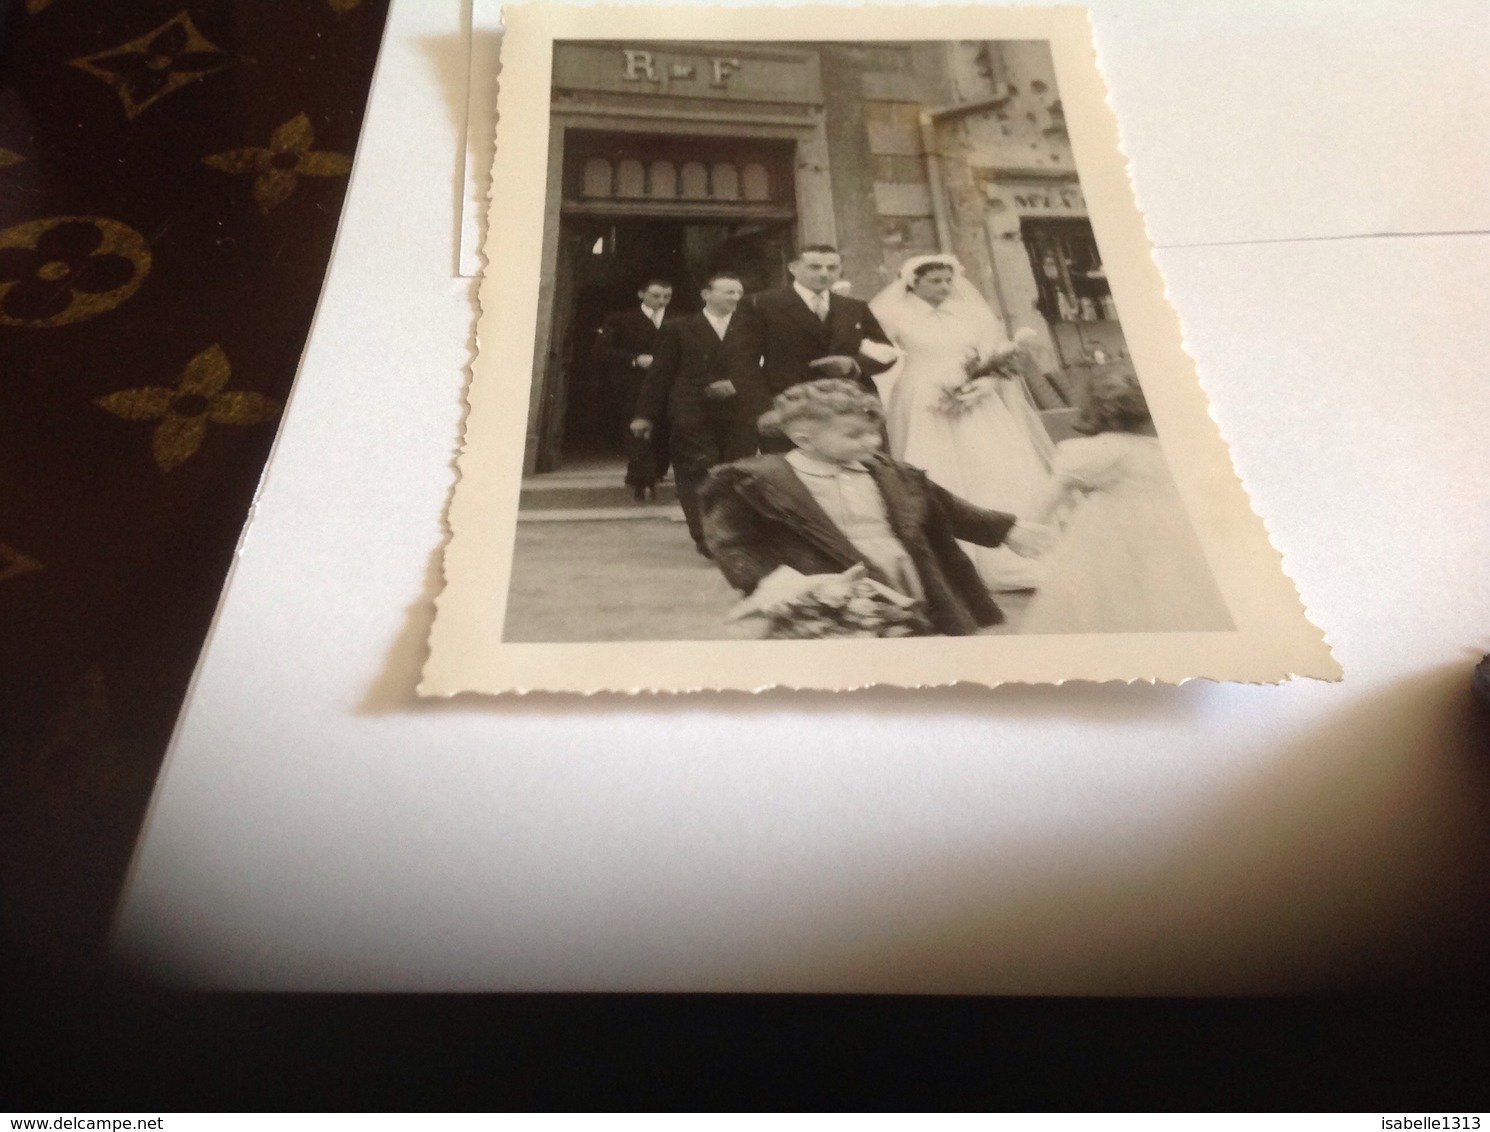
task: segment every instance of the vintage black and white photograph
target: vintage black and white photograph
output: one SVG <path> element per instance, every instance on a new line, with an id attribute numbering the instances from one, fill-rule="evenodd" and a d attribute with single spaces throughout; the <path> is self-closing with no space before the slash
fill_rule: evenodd
<path id="1" fill-rule="evenodd" d="M 493 198 L 483 305 L 512 327 L 519 294 L 532 299 L 526 340 L 483 321 L 481 362 L 500 366 L 504 407 L 521 410 L 521 442 L 476 453 L 517 496 L 509 522 L 485 521 L 509 536 L 506 570 L 483 569 L 502 645 L 719 642 L 717 656 L 745 642 L 898 641 L 921 638 L 1183 637 L 1215 643 L 1238 634 L 1241 613 L 1227 546 L 1202 536 L 1215 469 L 1199 465 L 1192 483 L 1176 454 L 1199 439 L 1226 459 L 1191 377 L 1188 412 L 1164 396 L 1178 342 L 1144 352 L 1125 322 L 1127 302 L 1163 303 L 1162 294 L 1138 290 L 1154 265 L 1131 256 L 1135 232 L 1103 223 L 1090 203 L 1090 163 L 1122 178 L 1121 154 L 1080 148 L 1054 43 L 1082 60 L 1079 14 L 1012 10 L 1003 36 L 821 38 L 804 35 L 802 39 L 673 38 L 677 11 L 619 24 L 664 35 L 563 34 L 562 9 L 516 9 L 545 27 L 528 46 L 547 54 L 547 67 L 503 67 L 497 167 L 518 147 L 544 171 L 519 202 Z M 505 225 L 527 225 L 528 266 L 502 250 Z M 953 11 L 970 30 L 997 30 L 998 18 Z M 1075 113 L 1101 118 L 1105 105 L 1091 105 L 1092 71 Z M 891 27 L 916 28 L 918 16 L 883 8 Z M 1291 615 L 1319 642 L 1293 597 Z M 476 384 L 467 453 L 476 445 Z M 693 21 L 730 23 L 716 11 Z"/>

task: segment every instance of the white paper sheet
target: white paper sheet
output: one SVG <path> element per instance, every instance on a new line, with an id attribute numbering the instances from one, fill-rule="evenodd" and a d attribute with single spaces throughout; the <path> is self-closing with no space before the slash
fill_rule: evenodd
<path id="1" fill-rule="evenodd" d="M 163 976 L 214 986 L 298 988 L 842 989 L 1123 993 L 1282 990 L 1339 983 L 1366 972 L 1447 968 L 1483 927 L 1489 872 L 1480 744 L 1486 723 L 1466 694 L 1470 665 L 1490 644 L 1490 523 L 1483 504 L 1490 328 L 1479 309 L 1490 285 L 1490 237 L 1406 239 L 1174 250 L 1159 257 L 1216 416 L 1259 511 L 1350 676 L 1343 685 L 1031 688 L 657 699 L 538 697 L 506 702 L 416 703 L 412 690 L 421 664 L 469 348 L 471 284 L 451 277 L 458 199 L 431 170 L 457 170 L 466 84 L 459 6 L 396 0 L 330 280 L 264 487 L 158 788 L 115 933 L 117 954 Z M 1174 61 L 1128 7 L 1098 21 L 1099 40 L 1151 228 L 1161 244 L 1231 233 L 1311 232 L 1338 211 L 1310 196 L 1270 227 L 1236 212 L 1233 200 L 1285 199 L 1287 145 L 1224 193 L 1198 192 L 1190 155 L 1146 139 L 1158 102 L 1198 134 L 1227 113 L 1236 89 L 1196 61 L 1190 85 L 1143 101 L 1133 91 Z M 1411 166 L 1413 125 L 1383 103 L 1379 137 L 1416 228 L 1439 206 Z M 1195 29 L 1186 52 L 1215 60 L 1255 33 L 1238 5 Z M 1314 181 L 1360 201 L 1338 135 L 1322 128 Z M 1352 35 L 1384 48 L 1400 30 L 1356 5 Z M 1443 35 L 1444 70 L 1466 75 L 1477 55 L 1471 37 Z M 1262 115 L 1279 116 L 1292 93 L 1261 85 L 1248 93 Z M 1337 84 L 1377 82 L 1333 58 Z"/>

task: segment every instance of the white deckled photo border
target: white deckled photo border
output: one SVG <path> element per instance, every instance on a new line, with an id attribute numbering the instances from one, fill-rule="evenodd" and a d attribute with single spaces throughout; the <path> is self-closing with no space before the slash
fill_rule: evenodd
<path id="1" fill-rule="evenodd" d="M 503 639 L 527 433 L 541 289 L 553 281 L 545 250 L 546 171 L 550 170 L 550 94 L 554 42 L 570 40 L 754 42 L 844 40 L 842 7 L 774 8 L 768 20 L 759 8 L 592 7 L 528 4 L 505 9 L 496 146 L 477 337 L 457 483 L 449 507 L 444 579 L 419 692 L 430 697 L 462 693 L 755 691 L 773 687 L 838 690 L 880 685 L 907 687 L 970 684 L 1212 680 L 1272 683 L 1300 676 L 1337 680 L 1342 673 L 1319 628 L 1313 625 L 1232 465 L 1170 304 L 1133 191 L 1084 8 L 870 6 L 853 9 L 852 40 L 1043 40 L 1049 43 L 1082 190 L 1128 345 L 1180 496 L 1236 626 L 1235 631 L 938 637 L 874 640 L 613 641 L 585 643 L 514 643 Z"/>

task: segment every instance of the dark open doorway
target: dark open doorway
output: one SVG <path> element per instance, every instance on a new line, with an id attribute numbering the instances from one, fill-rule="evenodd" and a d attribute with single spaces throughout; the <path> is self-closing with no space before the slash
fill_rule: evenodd
<path id="1" fill-rule="evenodd" d="M 551 372 L 537 471 L 546 472 L 574 462 L 599 463 L 623 459 L 630 408 L 605 395 L 603 373 L 590 359 L 597 332 L 607 315 L 638 304 L 637 291 L 653 276 L 670 281 L 675 289 L 671 312 L 696 312 L 701 306 L 700 291 L 709 271 L 730 270 L 739 273 L 749 294 L 784 282 L 795 229 L 790 221 L 749 219 L 736 221 L 588 216 L 567 216 L 562 220 L 553 329 L 558 372 Z"/>

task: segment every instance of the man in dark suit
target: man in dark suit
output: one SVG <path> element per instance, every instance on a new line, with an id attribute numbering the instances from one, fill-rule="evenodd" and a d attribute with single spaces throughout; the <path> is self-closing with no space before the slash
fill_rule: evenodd
<path id="1" fill-rule="evenodd" d="M 860 349 L 865 340 L 888 347 L 888 339 L 866 302 L 832 291 L 842 274 L 842 257 L 831 245 L 818 244 L 803 246 L 789 266 L 791 285 L 752 296 L 751 306 L 759 324 L 762 347 L 761 366 L 767 389 L 772 397 L 795 384 L 819 378 L 838 377 L 856 380 L 867 392 L 877 393 L 871 375 L 887 370 L 891 363 L 868 356 Z M 772 450 L 788 442 L 766 442 L 765 449 Z"/>
<path id="2" fill-rule="evenodd" d="M 743 296 L 743 283 L 734 273 L 716 272 L 709 277 L 702 292 L 703 311 L 663 323 L 654 358 L 646 375 L 631 426 L 632 435 L 645 439 L 655 434 L 659 421 L 670 421 L 672 452 L 679 498 L 698 552 L 708 557 L 699 511 L 698 490 L 711 467 L 755 454 L 759 444 L 756 420 L 770 407 L 771 397 L 762 379 L 760 343 L 751 320 L 737 311 Z"/>
<path id="3" fill-rule="evenodd" d="M 608 422 L 631 421 L 647 370 L 651 365 L 661 327 L 670 317 L 667 309 L 674 292 L 670 281 L 654 276 L 638 292 L 639 304 L 609 315 L 602 324 L 592 350 L 591 364 L 603 374 L 603 419 Z M 628 434 L 626 482 L 639 502 L 655 496 L 655 485 L 665 474 L 670 460 L 668 426 L 664 418 L 647 439 Z"/>

